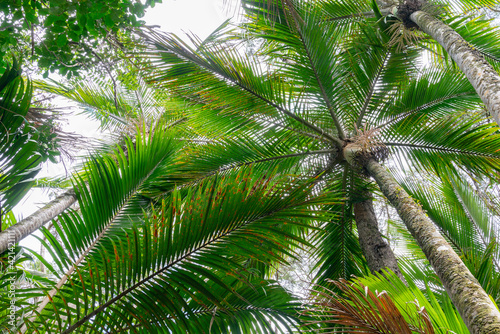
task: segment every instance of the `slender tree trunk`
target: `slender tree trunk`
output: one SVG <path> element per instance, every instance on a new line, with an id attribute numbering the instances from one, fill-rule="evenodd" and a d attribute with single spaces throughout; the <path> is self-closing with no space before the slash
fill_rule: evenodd
<path id="1" fill-rule="evenodd" d="M 7 250 L 11 246 L 15 244 L 38 229 L 46 223 L 53 219 L 76 202 L 76 193 L 72 190 L 68 190 L 31 215 L 5 230 L 0 233 L 0 254 Z"/>
<path id="2" fill-rule="evenodd" d="M 367 194 L 368 198 L 360 202 L 355 202 L 353 206 L 360 244 L 364 255 L 367 261 L 368 266 L 373 273 L 377 272 L 381 273 L 383 268 L 389 268 L 404 282 L 406 282 L 397 264 L 397 260 L 392 250 L 386 242 L 379 230 L 377 220 L 373 206 L 373 199 Z"/>
<path id="3" fill-rule="evenodd" d="M 500 76 L 490 64 L 485 59 L 481 53 L 476 50 L 456 32 L 443 22 L 429 14 L 422 11 L 416 11 L 410 15 L 410 19 L 414 22 L 426 33 L 435 39 L 448 53 L 458 66 L 464 73 L 497 123 L 500 125 Z"/>
<path id="4" fill-rule="evenodd" d="M 500 76 L 490 64 L 488 63 L 480 52 L 476 50 L 455 31 L 445 23 L 432 15 L 420 10 L 415 10 L 410 14 L 406 12 L 409 7 L 405 8 L 404 18 L 401 17 L 400 4 L 397 0 L 377 0 L 377 4 L 384 16 L 386 12 L 393 13 L 400 17 L 403 21 L 407 19 L 413 22 L 423 31 L 429 35 L 439 43 L 447 52 L 466 76 L 473 87 L 485 105 L 487 109 L 498 125 L 500 125 Z M 403 5 L 411 4 L 415 5 L 416 0 L 404 0 Z"/>
<path id="5" fill-rule="evenodd" d="M 470 272 L 455 252 L 438 231 L 433 223 L 427 216 L 422 209 L 401 187 L 387 170 L 374 160 L 370 159 L 363 164 L 370 174 L 376 181 L 383 193 L 395 207 L 399 215 L 412 235 L 418 243 L 440 279 L 471 333 L 476 334 L 489 334 L 500 333 L 500 312 L 476 279 Z"/>

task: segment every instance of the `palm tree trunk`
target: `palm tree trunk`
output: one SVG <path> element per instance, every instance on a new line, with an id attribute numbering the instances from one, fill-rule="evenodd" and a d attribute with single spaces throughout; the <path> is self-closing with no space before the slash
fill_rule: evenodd
<path id="1" fill-rule="evenodd" d="M 401 187 L 387 170 L 374 160 L 373 158 L 362 164 L 375 180 L 383 193 L 395 208 L 408 229 L 418 243 L 440 279 L 471 333 L 476 334 L 487 334 L 500 333 L 500 313 L 491 299 L 455 252 L 438 231 L 435 226 L 422 209 Z"/>
<path id="2" fill-rule="evenodd" d="M 403 282 L 406 282 L 397 264 L 397 260 L 392 250 L 386 242 L 379 230 L 377 220 L 373 206 L 373 199 L 370 197 L 360 202 L 356 202 L 353 204 L 355 219 L 357 227 L 360 244 L 364 255 L 367 261 L 368 266 L 373 273 L 377 272 L 381 273 L 383 268 L 388 268 L 394 272 Z"/>
<path id="3" fill-rule="evenodd" d="M 429 35 L 439 43 L 447 52 L 466 76 L 473 87 L 485 105 L 490 114 L 500 126 L 500 76 L 490 64 L 488 63 L 480 52 L 476 50 L 455 31 L 446 24 L 432 15 L 420 10 L 414 10 L 410 9 L 412 6 L 421 7 L 415 0 L 405 0 L 403 4 L 405 8 L 403 15 L 400 9 L 400 2 L 393 0 L 377 0 L 377 4 L 382 14 L 390 13 L 394 13 L 404 21 L 409 20 L 416 24 L 420 29 Z M 414 11 L 408 14 L 408 10 Z"/>
<path id="4" fill-rule="evenodd" d="M 436 40 L 445 49 L 461 70 L 466 76 L 485 105 L 487 109 L 496 122 L 500 125 L 500 76 L 490 64 L 485 59 L 480 52 L 476 50 L 456 32 L 442 21 L 423 11 L 415 11 L 409 16 L 410 20 L 417 24 L 422 30 Z"/>
<path id="5" fill-rule="evenodd" d="M 0 233 L 0 254 L 7 250 L 7 249 L 35 231 L 48 222 L 53 219 L 76 202 L 76 193 L 71 189 L 62 194 L 34 213 L 33 214 L 10 227 Z"/>

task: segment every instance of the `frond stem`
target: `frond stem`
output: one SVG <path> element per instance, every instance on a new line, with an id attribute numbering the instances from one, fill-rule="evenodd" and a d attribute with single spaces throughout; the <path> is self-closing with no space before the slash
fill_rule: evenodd
<path id="1" fill-rule="evenodd" d="M 437 151 L 449 153 L 455 153 L 465 155 L 478 156 L 497 159 L 500 159 L 500 156 L 495 155 L 486 153 L 469 151 L 465 151 L 460 149 L 454 148 L 449 148 L 436 146 L 426 145 L 412 144 L 400 143 L 388 142 L 384 142 L 385 146 L 407 147 Z"/>
<path id="2" fill-rule="evenodd" d="M 390 55 L 388 51 L 384 57 L 384 58 L 377 71 L 376 75 L 371 83 L 368 93 L 365 98 L 365 99 L 364 103 L 357 120 L 356 125 L 358 129 L 362 126 L 362 124 L 363 118 L 368 109 L 369 104 L 373 95 L 375 91 L 376 86 L 384 70 Z"/>
<path id="3" fill-rule="evenodd" d="M 315 76 L 317 82 L 321 91 L 321 94 L 327 106 L 329 112 L 333 120 L 339 136 L 340 140 L 340 145 L 337 141 L 339 148 L 344 144 L 342 142 L 346 137 L 341 124 L 336 114 L 335 113 L 334 108 L 327 94 L 314 63 L 309 48 L 305 42 L 301 27 L 299 22 L 303 22 L 300 18 L 295 10 L 289 1 L 285 1 L 291 13 L 293 18 L 303 47 L 305 51 L 311 67 Z"/>

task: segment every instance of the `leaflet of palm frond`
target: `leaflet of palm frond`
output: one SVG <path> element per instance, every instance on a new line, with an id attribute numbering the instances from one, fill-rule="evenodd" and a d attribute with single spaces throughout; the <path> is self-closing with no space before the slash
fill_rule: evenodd
<path id="1" fill-rule="evenodd" d="M 40 145 L 37 141 L 38 133 L 26 120 L 26 116 L 29 110 L 32 93 L 32 87 L 30 81 L 24 81 L 20 75 L 20 71 L 16 63 L 11 68 L 7 68 L 0 80 L 0 196 L 1 213 L 9 211 L 23 197 L 33 184 L 33 178 L 38 172 L 40 163 L 44 160 L 40 152 Z"/>
<path id="2" fill-rule="evenodd" d="M 338 170 L 334 170 L 327 180 L 328 184 L 327 188 L 337 193 L 344 201 L 328 207 L 329 211 L 336 213 L 335 218 L 318 226 L 321 228 L 313 234 L 311 238 L 311 242 L 315 247 L 313 254 L 315 261 L 313 268 L 314 276 L 314 281 L 321 285 L 326 283 L 328 279 L 347 278 L 353 276 L 360 276 L 368 273 L 368 269 L 365 258 L 363 256 L 356 233 L 352 204 L 356 197 L 355 190 L 360 186 L 366 186 L 366 180 L 358 176 L 349 167 L 345 166 Z"/>

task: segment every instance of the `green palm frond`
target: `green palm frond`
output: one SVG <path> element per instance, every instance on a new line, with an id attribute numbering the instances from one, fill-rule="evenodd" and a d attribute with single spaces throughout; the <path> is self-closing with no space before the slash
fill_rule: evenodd
<path id="1" fill-rule="evenodd" d="M 347 166 L 329 172 L 333 175 L 323 177 L 329 178 L 328 187 L 344 198 L 344 201 L 328 208 L 330 211 L 336 214 L 333 220 L 322 224 L 319 231 L 312 236 L 312 242 L 315 248 L 313 253 L 315 264 L 313 267 L 314 277 L 314 281 L 318 284 L 322 284 L 329 279 L 344 278 L 349 278 L 352 276 L 360 276 L 369 272 L 360 247 L 355 228 L 354 216 L 352 208 L 353 201 L 356 201 L 356 189 L 366 188 L 368 186 L 365 179 L 356 175 L 352 169 Z"/>
<path id="2" fill-rule="evenodd" d="M 131 127 L 139 126 L 144 123 L 149 124 L 159 119 L 160 115 L 164 114 L 165 110 L 169 111 L 168 115 L 170 120 L 175 120 L 183 117 L 182 109 L 186 106 L 185 105 L 171 99 L 164 93 L 158 90 L 154 90 L 146 85 L 141 78 L 136 77 L 136 85 L 129 87 L 125 85 L 115 85 L 115 82 L 100 80 L 93 82 L 86 82 L 80 81 L 72 85 L 65 85 L 61 83 L 53 81 L 38 81 L 34 83 L 36 88 L 71 100 L 80 104 L 83 108 L 83 112 L 100 122 L 102 129 L 121 129 L 121 131 L 130 131 Z"/>
<path id="3" fill-rule="evenodd" d="M 345 0 L 335 1 L 321 0 L 322 9 L 328 17 L 327 20 L 351 20 L 355 18 L 360 18 L 360 20 L 366 17 L 375 16 L 372 12 L 372 5 L 371 1 L 365 1 Z"/>
<path id="4" fill-rule="evenodd" d="M 173 332 L 217 332 L 225 333 L 239 329 L 251 333 L 285 331 L 298 325 L 296 310 L 301 308 L 287 292 L 265 277 L 259 270 L 270 272 L 270 264 L 284 263 L 295 254 L 294 249 L 308 246 L 305 236 L 313 221 L 317 224 L 330 219 L 331 214 L 321 209 L 324 205 L 334 205 L 337 201 L 331 193 L 316 193 L 316 180 L 306 181 L 284 174 L 247 168 L 209 178 L 193 186 L 176 189 L 181 144 L 173 139 L 175 133 L 160 124 L 141 130 L 134 140 L 127 140 L 125 150 L 117 148 L 114 154 L 92 158 L 85 166 L 86 173 L 76 177 L 74 182 L 80 206 L 80 212 L 70 211 L 53 223 L 56 233 L 43 228 L 45 240 L 39 239 L 54 263 L 33 252 L 34 256 L 46 266 L 60 281 L 56 284 L 46 280 L 30 294 L 44 300 L 40 304 L 19 306 L 32 313 L 23 318 L 28 331 L 68 333 L 72 331 L 101 332 L 120 328 L 127 332 L 168 328 Z"/>
<path id="5" fill-rule="evenodd" d="M 445 23 L 453 29 L 473 48 L 484 56 L 490 63 L 494 67 L 498 70 L 500 55 L 498 51 L 497 41 L 499 37 L 499 29 L 491 20 L 487 20 L 480 16 L 460 13 L 443 19 Z M 424 53 L 427 53 L 433 61 L 434 64 L 445 68 L 453 68 L 458 69 L 457 67 L 442 46 L 432 39 L 423 39 L 418 43 L 423 49 Z"/>
<path id="6" fill-rule="evenodd" d="M 21 199 L 34 184 L 34 178 L 38 173 L 40 165 L 53 153 L 45 151 L 40 133 L 33 125 L 28 122 L 27 116 L 30 109 L 32 94 L 32 86 L 31 82 L 22 78 L 17 63 L 14 63 L 12 67 L 6 69 L 0 79 L 0 206 L 0 216 L 10 211 Z"/>
<path id="7" fill-rule="evenodd" d="M 200 178 L 212 175 L 216 172 L 220 172 L 250 164 L 259 164 L 268 163 L 268 169 L 272 170 L 274 165 L 282 170 L 289 170 L 289 173 L 299 173 L 303 175 L 312 175 L 320 172 L 333 163 L 337 155 L 337 149 L 332 147 L 325 149 L 323 145 L 319 145 L 315 140 L 302 136 L 297 136 L 289 131 L 275 130 L 277 131 L 262 131 L 242 133 L 235 137 L 228 137 L 212 141 L 210 144 L 193 147 L 187 150 L 187 157 L 183 166 L 189 178 Z"/>
<path id="8" fill-rule="evenodd" d="M 349 124 L 351 133 L 355 133 L 354 124 L 359 128 L 365 123 L 372 124 L 376 123 L 380 113 L 384 113 L 385 109 L 392 109 L 394 100 L 399 93 L 406 90 L 407 82 L 416 75 L 416 70 L 419 62 L 415 50 L 408 50 L 404 52 L 398 52 L 394 47 L 388 48 L 383 39 L 373 28 L 373 22 L 369 22 L 362 25 L 360 34 L 354 39 L 353 44 L 345 53 L 344 57 L 345 67 L 349 69 L 348 87 L 344 88 L 347 95 L 346 99 L 348 103 L 343 107 L 351 110 Z"/>
<path id="9" fill-rule="evenodd" d="M 444 6 L 452 12 L 462 13 L 466 12 L 474 11 L 478 9 L 493 8 L 499 4 L 499 0 L 451 0 L 453 1 L 442 2 L 438 2 L 438 5 Z"/>
<path id="10" fill-rule="evenodd" d="M 475 250 L 477 252 L 483 252 L 488 245 L 481 241 L 484 237 L 480 231 L 478 231 L 474 223 L 466 212 L 453 187 L 447 179 L 442 182 L 433 181 L 432 183 L 428 181 L 419 183 L 414 180 L 408 178 L 400 180 L 405 190 L 419 201 L 431 219 L 436 223 L 458 253 Z"/>
<path id="11" fill-rule="evenodd" d="M 145 35 L 151 46 L 151 50 L 148 54 L 148 58 L 155 70 L 147 76 L 149 81 L 168 88 L 183 97 L 211 108 L 222 110 L 226 113 L 239 113 L 243 115 L 266 117 L 272 123 L 312 133 L 324 138 L 335 141 L 334 137 L 310 120 L 311 116 L 304 112 L 305 100 L 294 101 L 295 92 L 284 77 L 271 67 L 263 68 L 259 59 L 254 57 L 243 57 L 232 39 L 218 40 L 198 44 L 198 49 L 194 50 L 189 46 L 173 35 L 162 35 L 152 32 Z M 298 95 L 310 96 L 305 92 L 299 91 Z"/>
<path id="12" fill-rule="evenodd" d="M 311 111 L 317 109 L 315 118 L 323 127 L 331 132 L 337 133 L 340 138 L 344 138 L 342 120 L 343 104 L 340 93 L 340 87 L 344 82 L 344 71 L 337 60 L 339 52 L 339 41 L 346 35 L 341 23 L 324 23 L 324 14 L 320 9 L 290 1 L 283 4 L 283 8 L 289 14 L 286 22 L 269 24 L 265 14 L 255 17 L 251 17 L 252 24 L 248 25 L 248 29 L 255 34 L 254 38 L 262 39 L 268 43 L 269 50 L 263 54 L 270 57 L 280 65 L 280 71 L 292 79 L 296 89 L 301 95 L 299 101 Z"/>
<path id="13" fill-rule="evenodd" d="M 415 180 L 401 179 L 401 185 L 419 201 L 429 216 L 439 227 L 444 235 L 462 258 L 471 271 L 477 278 L 488 293 L 492 294 L 494 298 L 498 300 L 498 251 L 497 244 L 498 230 L 495 216 L 480 197 L 475 194 L 468 183 L 452 174 L 443 177 L 441 182 L 418 184 Z"/>
<path id="14" fill-rule="evenodd" d="M 417 77 L 411 78 L 406 85 L 400 83 L 397 91 L 393 92 L 394 99 L 387 101 L 387 105 L 383 107 L 377 116 L 378 128 L 383 129 L 404 119 L 410 119 L 415 118 L 414 122 L 423 122 L 428 118 L 454 115 L 457 111 L 476 110 L 480 108 L 481 103 L 479 98 L 466 78 L 461 73 L 451 70 L 444 71 L 439 69 L 429 68 L 431 69 L 421 70 Z"/>
<path id="15" fill-rule="evenodd" d="M 447 23 L 469 43 L 478 51 L 482 53 L 485 58 L 498 63 L 500 60 L 500 52 L 496 41 L 500 38 L 500 29 L 490 20 L 480 18 L 466 17 L 457 17 L 451 19 Z"/>
<path id="16" fill-rule="evenodd" d="M 497 304 L 500 302 L 500 275 L 498 267 L 498 244 L 495 238 L 490 243 L 482 253 L 476 253 L 472 251 L 466 251 L 463 256 L 464 262 L 478 280 L 487 293 L 492 297 Z"/>
<path id="17" fill-rule="evenodd" d="M 499 159 L 498 148 L 499 142 L 498 127 L 493 123 L 480 125 L 480 120 L 476 117 L 464 117 L 460 115 L 439 119 L 435 119 L 423 125 L 414 120 L 408 119 L 400 122 L 392 127 L 394 139 L 385 140 L 385 145 L 392 149 L 400 163 L 401 168 L 408 168 L 403 161 L 409 159 L 414 167 L 421 171 L 434 172 L 441 174 L 447 170 L 454 170 L 455 166 L 473 175 L 488 175 L 493 170 L 499 170 Z"/>
<path id="18" fill-rule="evenodd" d="M 136 324 L 146 326 L 157 321 L 163 326 L 191 330 L 203 328 L 193 311 L 197 309 L 188 303 L 194 303 L 206 314 L 215 313 L 223 319 L 225 313 L 238 313 L 236 305 L 228 304 L 229 294 L 236 298 L 241 284 L 255 288 L 245 290 L 254 297 L 240 300 L 270 329 L 275 321 L 293 322 L 293 311 L 287 306 L 279 304 L 280 300 L 259 297 L 255 294 L 268 284 L 271 289 L 273 282 L 252 281 L 253 274 L 241 264 L 241 258 L 254 258 L 265 263 L 285 260 L 286 256 L 292 256 L 290 246 L 299 246 L 306 242 L 296 233 L 308 227 L 307 219 L 327 219 L 313 207 L 333 201 L 327 196 L 310 196 L 314 183 L 301 184 L 294 181 L 284 183 L 270 174 L 264 179 L 261 174 L 254 175 L 248 170 L 231 175 L 217 177 L 185 192 L 174 191 L 162 205 L 131 225 L 113 223 L 120 228 L 110 229 L 97 243 L 93 241 L 91 251 L 86 247 L 77 250 L 72 244 L 70 250 L 86 255 L 75 271 L 37 318 L 36 323 L 51 328 L 58 328 L 62 332 L 85 328 L 90 331 L 111 326 L 122 328 Z M 75 217 L 67 216 L 57 229 L 66 248 L 77 235 L 90 234 L 87 230 L 93 228 L 88 224 L 84 225 Z M 71 254 L 65 255 L 61 244 L 51 237 L 52 255 L 59 258 L 62 267 L 72 267 Z M 268 317 L 273 317 L 272 304 L 277 302 L 277 319 L 264 321 Z M 259 307 L 248 303 L 253 299 L 265 304 L 259 316 Z M 140 313 L 144 318 L 132 316 Z M 85 240 L 87 246 L 92 240 Z"/>

